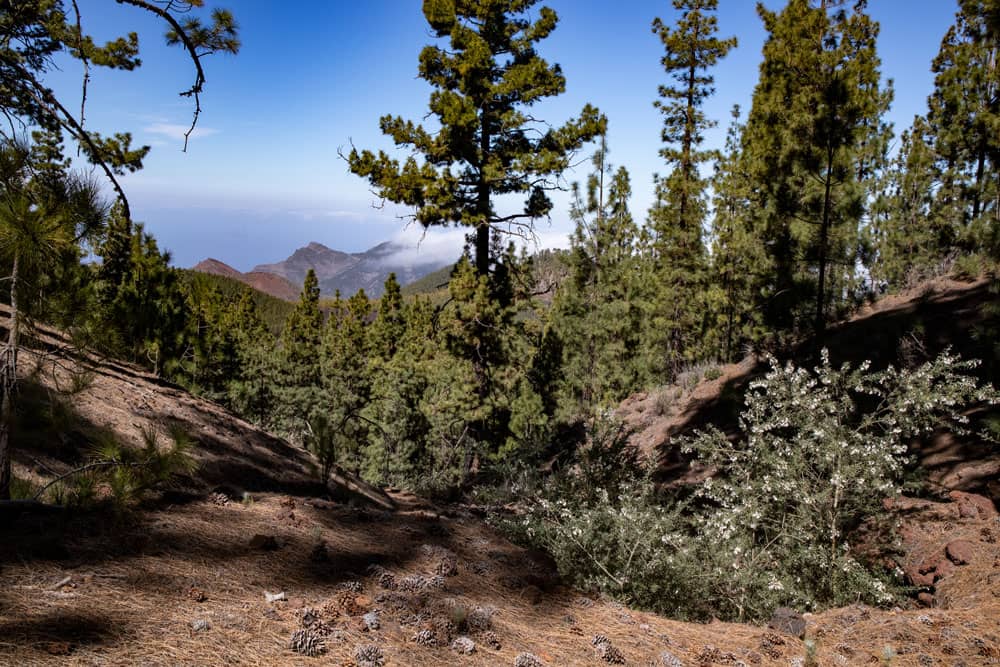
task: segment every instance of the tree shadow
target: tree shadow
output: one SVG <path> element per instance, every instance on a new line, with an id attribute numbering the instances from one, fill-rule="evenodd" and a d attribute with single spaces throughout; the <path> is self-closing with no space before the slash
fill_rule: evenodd
<path id="1" fill-rule="evenodd" d="M 59 652 L 68 652 L 73 646 L 105 644 L 126 633 L 127 629 L 120 620 L 113 621 L 109 617 L 80 612 L 62 611 L 53 611 L 46 613 L 0 621 L 0 637 L 6 642 L 23 646 L 34 646 L 52 644 L 66 644 Z"/>

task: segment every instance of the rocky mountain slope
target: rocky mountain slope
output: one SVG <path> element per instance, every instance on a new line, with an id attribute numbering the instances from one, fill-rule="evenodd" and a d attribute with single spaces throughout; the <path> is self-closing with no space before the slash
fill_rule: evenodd
<path id="1" fill-rule="evenodd" d="M 195 265 L 192 270 L 197 272 L 221 276 L 237 280 L 261 292 L 286 301 L 297 301 L 301 289 L 301 282 L 297 285 L 277 274 L 255 270 L 247 273 L 242 273 L 230 266 L 216 259 L 208 258 Z"/>
<path id="2" fill-rule="evenodd" d="M 286 259 L 277 263 L 259 265 L 254 269 L 254 273 L 270 273 L 281 277 L 296 285 L 301 285 L 309 268 L 316 272 L 322 296 L 333 296 L 336 291 L 347 297 L 362 289 L 371 297 L 376 298 L 382 294 L 384 282 L 390 273 L 395 273 L 400 284 L 410 283 L 453 262 L 456 258 L 446 262 L 429 255 L 422 256 L 412 249 L 392 242 L 384 242 L 362 253 L 344 253 L 314 242 L 298 249 Z"/>

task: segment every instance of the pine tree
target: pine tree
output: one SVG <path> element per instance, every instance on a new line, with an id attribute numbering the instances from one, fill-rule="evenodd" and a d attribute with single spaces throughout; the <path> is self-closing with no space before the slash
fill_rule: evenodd
<path id="1" fill-rule="evenodd" d="M 420 54 L 419 76 L 434 86 L 429 108 L 441 129 L 430 130 L 398 117 L 384 116 L 380 128 L 399 146 L 409 146 L 413 153 L 403 164 L 384 153 L 352 150 L 348 158 L 352 172 L 368 179 L 383 198 L 415 208 L 415 219 L 424 226 L 458 224 L 472 229 L 476 270 L 483 276 L 491 269 L 491 229 L 530 233 L 532 221 L 548 214 L 553 206 L 546 192 L 558 187 L 557 178 L 568 167 L 572 154 L 600 132 L 603 122 L 596 109 L 586 105 L 580 117 L 557 129 L 536 122 L 526 110 L 545 98 L 563 93 L 566 83 L 559 65 L 550 65 L 535 51 L 535 45 L 550 35 L 558 23 L 555 12 L 543 6 L 534 22 L 527 15 L 538 0 L 424 0 L 423 11 L 435 37 L 449 39 L 449 47 L 426 46 Z M 522 210 L 497 210 L 498 198 L 512 195 L 524 197 Z"/>
<path id="2" fill-rule="evenodd" d="M 67 253 L 78 263 L 77 240 L 103 222 L 103 209 L 100 205 L 96 186 L 39 157 L 30 147 L 14 142 L 4 142 L 0 147 L 0 264 L 7 274 L 5 279 L 10 311 L 6 326 L 7 336 L 0 353 L 0 500 L 10 499 L 11 455 L 17 397 L 18 357 L 23 337 L 28 334 L 31 318 L 41 313 L 42 298 L 38 297 L 54 267 L 61 265 Z"/>
<path id="3" fill-rule="evenodd" d="M 187 331 L 188 351 L 185 358 L 182 372 L 192 391 L 218 401 L 226 401 L 229 381 L 239 374 L 237 330 L 233 327 L 229 309 L 224 304 L 224 298 L 220 289 L 203 275 L 195 275 L 185 285 L 187 309 L 189 316 Z"/>
<path id="4" fill-rule="evenodd" d="M 262 319 L 252 294 L 247 290 L 236 305 L 228 314 L 228 323 L 235 335 L 238 370 L 228 384 L 227 390 L 229 403 L 237 413 L 245 416 L 261 427 L 270 426 L 272 419 L 271 413 L 276 400 L 275 391 L 277 383 L 275 357 L 275 341 Z"/>
<path id="5" fill-rule="evenodd" d="M 603 134 L 592 161 L 594 170 L 588 178 L 586 200 L 575 183 L 571 216 L 576 224 L 567 260 L 568 276 L 560 287 L 553 304 L 553 335 L 561 341 L 564 406 L 564 413 L 569 418 L 592 414 L 596 408 L 622 399 L 635 385 L 638 373 L 637 365 L 638 339 L 641 322 L 636 292 L 635 275 L 638 232 L 628 207 L 631 189 L 628 171 L 622 167 L 615 172 L 608 161 L 606 141 Z"/>
<path id="6" fill-rule="evenodd" d="M 298 304 L 289 317 L 284 328 L 282 340 L 286 371 L 290 383 L 299 386 L 309 386 L 319 384 L 319 368 L 318 353 L 323 323 L 323 316 L 319 306 L 320 292 L 317 277 L 314 270 L 310 268 L 306 275 Z"/>
<path id="7" fill-rule="evenodd" d="M 321 371 L 320 358 L 323 315 L 319 305 L 319 285 L 314 269 L 310 269 L 306 275 L 299 301 L 289 315 L 282 333 L 281 343 L 280 380 L 278 387 L 277 418 L 280 429 L 299 442 L 307 442 L 315 429 L 310 421 L 319 409 L 323 399 L 320 390 Z"/>
<path id="8" fill-rule="evenodd" d="M 716 332 L 717 347 L 714 356 L 726 362 L 734 361 L 744 345 L 758 341 L 763 335 L 759 312 L 756 307 L 754 296 L 761 290 L 767 271 L 768 256 L 760 239 L 754 232 L 749 214 L 751 186 L 741 168 L 740 144 L 743 128 L 741 123 L 739 105 L 732 109 L 732 122 L 728 131 L 724 153 L 717 159 L 712 185 L 714 196 L 712 227 L 712 247 L 707 300 L 712 319 L 710 329 Z"/>
<path id="9" fill-rule="evenodd" d="M 427 454 L 430 423 L 421 409 L 421 403 L 428 391 L 427 368 L 429 362 L 440 350 L 436 342 L 433 321 L 434 310 L 428 299 L 417 296 L 407 304 L 401 304 L 403 328 L 394 342 L 395 351 L 390 358 L 374 355 L 370 367 L 371 398 L 361 414 L 374 426 L 370 429 L 363 464 L 365 477 L 375 482 L 413 487 L 419 485 L 417 481 L 424 471 L 433 468 Z M 378 318 L 371 331 L 374 351 L 381 347 L 376 341 L 383 334 L 377 334 Z M 397 308 L 380 306 L 380 319 L 386 312 L 395 313 Z M 394 316 L 383 321 L 396 322 Z M 387 280 L 386 295 L 391 291 Z"/>
<path id="10" fill-rule="evenodd" d="M 138 35 L 133 32 L 100 45 L 79 27 L 85 22 L 77 3 L 73 2 L 69 11 L 62 0 L 37 0 L 30 2 L 6 3 L 0 15 L 0 33 L 8 37 L 0 45 L 0 109 L 8 120 L 19 119 L 23 124 L 58 133 L 64 132 L 76 141 L 89 161 L 102 170 L 118 194 L 125 216 L 129 217 L 128 203 L 117 176 L 140 169 L 149 147 L 132 148 L 130 133 L 124 132 L 105 137 L 85 127 L 85 106 L 91 67 L 101 67 L 125 71 L 136 70 L 141 64 Z M 201 95 L 206 81 L 202 58 L 216 52 L 237 53 L 240 47 L 235 20 L 228 10 L 217 9 L 212 12 L 210 23 L 206 24 L 192 10 L 203 5 L 202 0 L 192 0 L 164 3 L 153 0 L 121 0 L 120 4 L 137 8 L 163 21 L 167 25 L 166 42 L 182 48 L 194 64 L 194 82 L 181 95 L 194 99 L 194 118 L 186 137 L 192 133 L 201 111 Z M 75 104 L 59 98 L 45 80 L 47 74 L 56 67 L 64 54 L 83 62 L 83 104 Z M 69 111 L 79 106 L 79 114 Z"/>
<path id="11" fill-rule="evenodd" d="M 890 89 L 882 89 L 876 46 L 878 27 L 864 12 L 866 2 L 859 1 L 850 12 L 824 0 L 816 8 L 807 0 L 791 0 L 780 13 L 757 6 L 768 32 L 761 72 L 744 135 L 742 155 L 745 169 L 755 187 L 752 197 L 756 218 L 754 228 L 765 240 L 774 274 L 768 282 L 762 305 L 770 325 L 784 331 L 810 321 L 816 330 L 822 330 L 831 308 L 842 306 L 856 288 L 856 266 L 864 251 L 860 226 L 875 187 L 877 173 L 882 169 L 889 130 L 882 118 L 892 98 Z"/>
<path id="12" fill-rule="evenodd" d="M 326 475 L 337 464 L 357 472 L 362 468 L 361 455 L 369 436 L 369 422 L 363 418 L 362 411 L 370 400 L 371 384 L 369 357 L 368 323 L 371 313 L 371 304 L 363 290 L 359 291 L 344 303 L 339 297 L 335 301 L 323 335 L 320 353 L 321 377 L 318 387 L 318 402 L 309 415 L 310 433 L 307 442 L 320 459 Z"/>
<path id="13" fill-rule="evenodd" d="M 391 360 L 395 353 L 406 328 L 402 296 L 395 273 L 390 273 L 384 284 L 384 290 L 378 305 L 378 314 L 372 325 L 369 337 L 374 355 L 386 362 Z"/>
<path id="14" fill-rule="evenodd" d="M 899 289 L 904 286 L 910 276 L 918 275 L 939 263 L 954 246 L 960 229 L 952 216 L 944 215 L 934 205 L 937 186 L 936 158 L 927 121 L 918 115 L 909 130 L 902 133 L 898 152 L 885 176 L 884 185 L 874 210 L 874 228 L 877 258 L 872 268 L 874 278 L 886 286 Z"/>
<path id="15" fill-rule="evenodd" d="M 675 209 L 671 226 L 686 238 L 684 242 L 693 244 L 700 240 L 701 226 L 704 215 L 704 183 L 699 172 L 699 165 L 715 156 L 716 152 L 701 150 L 705 130 L 715 126 L 715 122 L 705 117 L 702 107 L 706 99 L 714 93 L 714 77 L 707 72 L 737 44 L 736 38 L 721 39 L 717 37 L 716 0 L 673 0 L 674 9 L 684 12 L 673 30 L 658 18 L 653 21 L 653 32 L 660 37 L 666 52 L 661 62 L 665 70 L 675 80 L 675 85 L 661 85 L 658 92 L 662 99 L 653 103 L 665 117 L 661 138 L 665 145 L 659 152 L 672 170 L 666 181 L 667 199 Z M 668 230 L 658 230 L 661 235 Z"/>
<path id="16" fill-rule="evenodd" d="M 131 222 L 124 214 L 123 206 L 113 207 L 108 220 L 107 234 L 96 250 L 103 262 L 97 272 L 98 325 L 105 335 L 97 343 L 111 354 L 122 354 L 134 362 L 150 366 L 156 374 L 169 374 L 178 371 L 186 345 L 187 307 L 176 273 L 169 265 L 170 255 L 160 251 L 154 238 L 144 231 L 143 225 Z"/>
<path id="17" fill-rule="evenodd" d="M 665 178 L 657 180 L 657 203 L 650 211 L 648 223 L 652 237 L 649 257 L 653 261 L 649 268 L 654 287 L 648 297 L 650 310 L 644 335 L 648 368 L 655 376 L 676 372 L 683 362 L 704 355 L 710 346 L 705 339 L 706 313 L 707 257 L 702 230 L 707 211 L 706 186 L 698 167 L 717 153 L 701 149 L 704 131 L 716 124 L 701 111 L 705 101 L 714 91 L 714 78 L 708 71 L 736 45 L 736 38 L 722 39 L 717 38 L 716 0 L 674 0 L 673 7 L 683 13 L 673 30 L 657 18 L 653 23 L 653 30 L 663 42 L 665 54 L 661 62 L 674 84 L 659 86 L 660 100 L 653 103 L 665 116 L 661 137 L 665 145 L 660 152 L 671 170 Z"/>
<path id="18" fill-rule="evenodd" d="M 935 77 L 935 89 L 929 100 L 928 122 L 939 162 L 940 185 L 935 206 L 941 215 L 954 216 L 966 249 L 992 245 L 994 250 L 1000 247 L 1000 180 L 1000 33 L 996 27 L 998 9 L 995 0 L 961 0 L 955 23 L 947 32 L 932 66 Z"/>

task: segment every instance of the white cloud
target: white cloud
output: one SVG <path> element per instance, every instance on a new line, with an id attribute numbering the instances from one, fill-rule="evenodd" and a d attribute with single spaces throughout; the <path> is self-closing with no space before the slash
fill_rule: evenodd
<path id="1" fill-rule="evenodd" d="M 410 225 L 393 236 L 390 241 L 399 249 L 387 258 L 387 262 L 412 265 L 436 263 L 442 264 L 454 261 L 462 254 L 468 230 L 464 228 L 437 228 L 425 230 L 418 225 Z M 570 245 L 567 232 L 551 229 L 538 231 L 533 239 L 521 239 L 511 236 L 518 246 L 526 248 L 529 253 L 534 253 L 544 249 L 566 248 Z"/>
<path id="2" fill-rule="evenodd" d="M 145 127 L 144 131 L 150 134 L 164 136 L 174 140 L 183 141 L 185 135 L 190 129 L 190 125 L 162 122 L 155 122 Z M 194 130 L 190 136 L 192 138 L 205 137 L 220 133 L 219 130 L 211 127 L 204 127 L 199 125 Z"/>
<path id="3" fill-rule="evenodd" d="M 466 230 L 455 228 L 434 229 L 426 230 L 415 224 L 411 224 L 393 236 L 391 241 L 398 249 L 386 258 L 386 263 L 415 265 L 424 264 L 443 264 L 456 261 L 460 257 L 465 240 Z"/>

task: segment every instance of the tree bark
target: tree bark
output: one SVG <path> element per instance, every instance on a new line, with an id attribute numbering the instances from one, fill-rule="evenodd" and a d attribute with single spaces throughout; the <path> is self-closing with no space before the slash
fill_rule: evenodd
<path id="1" fill-rule="evenodd" d="M 490 266 L 490 216 L 491 212 L 490 199 L 490 185 L 485 174 L 489 163 L 491 135 L 487 110 L 482 108 L 480 147 L 479 179 L 477 197 L 477 212 L 481 217 L 476 227 L 475 250 L 476 255 L 475 260 L 477 273 L 482 276 L 488 275 Z"/>
<path id="2" fill-rule="evenodd" d="M 2 360 L 0 360 L 0 391 L 2 395 L 0 402 L 0 500 L 10 500 L 11 470 L 11 450 L 14 425 L 14 394 L 16 390 L 17 356 L 19 341 L 19 315 L 17 294 L 19 267 L 19 254 L 14 254 L 11 278 L 11 310 L 7 343 L 2 352 Z"/>
<path id="3" fill-rule="evenodd" d="M 825 303 L 827 250 L 831 213 L 831 189 L 833 158 L 833 146 L 828 144 L 827 149 L 827 163 L 822 218 L 820 231 L 818 265 L 818 285 L 815 320 L 815 331 L 818 337 L 825 329 Z"/>

